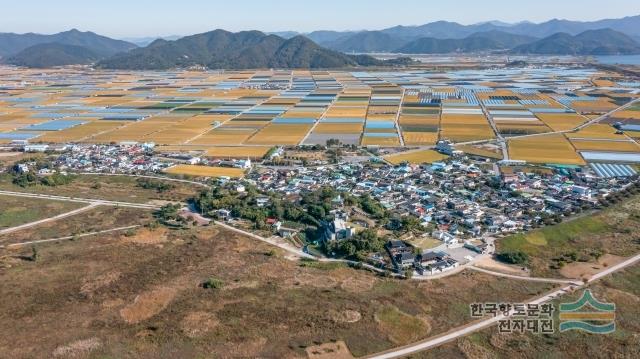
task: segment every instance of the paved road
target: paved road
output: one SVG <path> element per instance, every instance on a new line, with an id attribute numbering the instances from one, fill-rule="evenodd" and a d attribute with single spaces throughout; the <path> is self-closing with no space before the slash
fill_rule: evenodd
<path id="1" fill-rule="evenodd" d="M 0 231 L 0 235 L 3 235 L 11 233 L 36 226 L 68 217 L 87 211 L 94 208 L 98 206 L 98 204 L 93 203 L 84 207 L 54 216 L 21 225 L 5 229 Z"/>
<path id="2" fill-rule="evenodd" d="M 103 200 L 61 196 L 31 193 L 8 191 L 0 190 L 0 195 L 12 196 L 17 197 L 34 198 L 47 199 L 61 201 L 92 204 L 99 205 L 145 209 L 159 209 L 161 206 L 139 203 L 131 203 L 127 202 Z"/>
<path id="3" fill-rule="evenodd" d="M 453 330 L 445 334 L 403 347 L 372 355 L 367 357 L 373 359 L 389 359 L 403 357 L 433 348 L 445 343 L 484 329 L 493 325 L 506 317 L 503 314 L 498 316 L 479 321 Z M 634 264 L 640 261 L 640 253 L 616 265 L 610 267 L 592 276 L 587 282 L 574 285 L 567 285 L 557 290 L 555 290 L 541 297 L 532 300 L 527 303 L 532 304 L 539 304 L 551 301 L 569 292 L 585 287 L 586 285 Z"/>

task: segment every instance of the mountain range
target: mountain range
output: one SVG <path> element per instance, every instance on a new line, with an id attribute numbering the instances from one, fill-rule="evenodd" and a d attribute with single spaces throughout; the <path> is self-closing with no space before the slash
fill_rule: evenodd
<path id="1" fill-rule="evenodd" d="M 438 21 L 416 26 L 406 26 L 400 25 L 376 31 L 337 31 L 323 30 L 302 34 L 308 37 L 320 45 L 338 50 L 350 52 L 358 52 L 358 46 L 345 46 L 350 43 L 349 38 L 356 36 L 363 37 L 363 33 L 371 32 L 389 35 L 391 40 L 386 47 L 375 46 L 390 51 L 399 48 L 408 42 L 422 38 L 449 39 L 463 39 L 473 34 L 496 31 L 539 38 L 544 38 L 559 33 L 566 33 L 570 35 L 576 35 L 589 30 L 595 30 L 608 28 L 625 34 L 637 41 L 640 40 L 640 15 L 617 19 L 609 19 L 583 22 L 577 21 L 554 19 L 542 23 L 522 22 L 511 24 L 498 21 L 491 21 L 469 25 L 463 25 L 455 22 L 443 21 Z M 286 31 L 281 33 L 290 37 L 301 34 L 294 32 Z"/>
<path id="2" fill-rule="evenodd" d="M 383 62 L 366 55 L 354 56 L 323 48 L 304 36 L 297 36 L 287 39 L 274 35 L 268 35 L 258 31 L 246 31 L 235 33 L 222 30 L 215 30 L 210 32 L 189 36 L 173 41 L 157 40 L 146 47 L 119 54 L 99 62 L 97 67 L 112 69 L 165 69 L 179 67 L 202 66 L 219 69 L 274 68 L 333 68 L 393 64 L 393 62 Z"/>
<path id="3" fill-rule="evenodd" d="M 405 65 L 412 62 L 409 58 L 382 61 L 363 54 L 378 52 L 414 54 L 480 53 L 493 52 L 523 54 L 580 55 L 640 54 L 640 16 L 587 22 L 553 20 L 538 24 L 527 22 L 512 24 L 495 21 L 469 25 L 440 21 L 418 26 L 397 26 L 377 31 L 317 31 L 305 34 L 289 31 L 267 34 L 257 31 L 244 31 L 236 33 L 219 30 L 179 38 L 175 36 L 164 39 L 135 39 L 141 46 L 126 41 L 113 39 L 90 32 L 82 32 L 75 29 L 51 35 L 0 33 L 0 61 L 11 64 L 32 67 L 45 67 L 78 64 L 92 64 L 101 68 L 124 69 L 166 69 L 180 67 L 202 66 L 212 68 L 242 69 L 247 68 L 337 68 L 341 67 Z M 348 55 L 344 53 L 359 53 L 364 55 Z"/>

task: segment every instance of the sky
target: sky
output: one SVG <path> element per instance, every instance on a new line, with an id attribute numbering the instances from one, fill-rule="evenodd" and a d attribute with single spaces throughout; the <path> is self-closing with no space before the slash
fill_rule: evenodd
<path id="1" fill-rule="evenodd" d="M 454 21 L 465 24 L 494 20 L 510 22 L 528 21 L 541 22 L 554 18 L 584 21 L 640 15 L 640 1 L 636 0 L 434 0 L 208 0 L 114 0 L 98 1 L 76 0 L 0 0 L 0 32 L 24 32 L 53 33 L 75 28 L 117 38 L 195 34 L 219 28 L 231 31 L 250 30 L 273 31 L 292 30 L 302 32 L 324 29 L 345 30 L 380 29 L 397 25 L 417 25 L 440 20 Z"/>

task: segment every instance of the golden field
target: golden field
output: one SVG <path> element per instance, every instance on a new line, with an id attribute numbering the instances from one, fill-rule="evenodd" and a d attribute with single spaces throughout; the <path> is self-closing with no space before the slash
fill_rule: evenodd
<path id="1" fill-rule="evenodd" d="M 422 150 L 420 151 L 415 151 L 411 152 L 401 153 L 390 155 L 384 157 L 385 160 L 395 165 L 405 162 L 413 164 L 431 163 L 441 161 L 449 157 L 433 150 Z"/>
<path id="2" fill-rule="evenodd" d="M 277 145 L 296 145 L 301 142 L 313 126 L 306 124 L 270 124 L 261 130 L 248 140 L 245 142 L 248 144 Z"/>
<path id="3" fill-rule="evenodd" d="M 246 159 L 244 158 L 258 159 L 263 158 L 269 151 L 273 147 L 263 146 L 223 146 L 219 147 L 213 147 L 207 150 L 205 154 L 207 157 L 218 158 L 227 158 Z"/>
<path id="4" fill-rule="evenodd" d="M 178 165 L 169 168 L 165 170 L 165 173 L 177 175 L 184 175 L 196 177 L 226 177 L 239 178 L 244 176 L 244 170 L 236 168 L 220 167 L 213 167 L 190 165 Z"/>
<path id="5" fill-rule="evenodd" d="M 403 137 L 405 145 L 409 146 L 414 145 L 435 145 L 438 140 L 438 132 L 402 132 Z"/>
<path id="6" fill-rule="evenodd" d="M 588 119 L 580 115 L 572 113 L 561 114 L 553 113 L 539 113 L 535 115 L 550 128 L 555 131 L 566 131 L 571 130 L 579 126 L 588 121 Z"/>
<path id="7" fill-rule="evenodd" d="M 560 134 L 550 134 L 524 138 L 512 139 L 508 141 L 508 150 L 510 158 L 516 160 L 523 160 L 531 163 L 583 165 L 585 164 L 584 160 L 576 153 L 575 149 L 564 135 Z"/>
<path id="8" fill-rule="evenodd" d="M 640 152 L 640 146 L 635 142 L 631 140 L 625 141 L 597 140 L 577 140 L 575 139 L 571 141 L 573 145 L 577 150 L 584 151 L 600 151 L 623 152 Z"/>

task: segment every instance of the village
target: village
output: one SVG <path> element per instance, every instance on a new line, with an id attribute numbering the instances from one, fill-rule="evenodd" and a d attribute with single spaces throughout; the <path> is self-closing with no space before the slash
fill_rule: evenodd
<path id="1" fill-rule="evenodd" d="M 452 151 L 450 159 L 421 165 L 405 163 L 394 165 L 375 155 L 363 156 L 361 151 L 344 151 L 336 164 L 321 159 L 305 165 L 298 161 L 277 161 L 292 151 L 300 149 L 278 147 L 262 160 L 215 159 L 195 154 L 157 152 L 153 143 L 115 145 L 75 145 L 46 150 L 53 155 L 52 168 L 36 169 L 39 177 L 57 173 L 91 173 L 163 176 L 166 169 L 176 165 L 235 167 L 247 172 L 242 178 L 220 177 L 216 179 L 176 176 L 182 179 L 197 180 L 226 191 L 223 199 L 208 202 L 196 197 L 191 205 L 193 210 L 236 227 L 268 237 L 275 236 L 290 244 L 315 255 L 359 260 L 383 269 L 407 275 L 427 276 L 438 275 L 474 261 L 479 256 L 495 254 L 494 240 L 503 236 L 557 223 L 585 211 L 589 211 L 606 205 L 606 198 L 632 185 L 638 176 L 602 177 L 589 167 L 574 168 L 533 166 L 503 161 L 493 161 Z M 385 245 L 350 250 L 350 239 L 356 244 L 367 231 L 374 232 L 375 240 Z M 216 204 L 230 202 L 236 198 L 244 200 L 243 206 L 253 207 L 251 214 L 239 207 L 234 208 Z M 291 215 L 285 209 L 295 205 L 308 216 Z M 29 162 L 20 164 L 14 170 L 23 173 L 30 171 Z M 319 159 L 328 151 L 325 147 L 315 150 L 306 149 L 307 153 L 317 152 Z M 447 143 L 438 143 L 438 151 L 450 151 Z M 23 151 L 40 152 L 45 149 L 24 146 Z M 310 195 L 322 193 L 316 203 L 309 200 Z"/>

